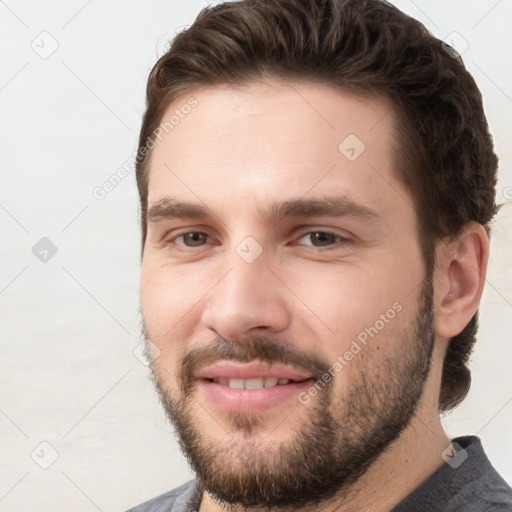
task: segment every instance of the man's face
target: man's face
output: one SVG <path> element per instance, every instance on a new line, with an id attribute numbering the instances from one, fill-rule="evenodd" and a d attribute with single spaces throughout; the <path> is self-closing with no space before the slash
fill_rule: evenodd
<path id="1" fill-rule="evenodd" d="M 150 170 L 148 201 L 148 228 L 141 275 L 141 301 L 146 337 L 158 348 L 152 369 L 158 390 L 184 450 L 205 489 L 224 501 L 246 505 L 299 506 L 328 499 L 359 477 L 408 424 L 418 404 L 427 377 L 433 341 L 431 281 L 426 278 L 416 231 L 416 217 L 409 194 L 396 176 L 392 161 L 392 114 L 388 102 L 376 99 L 360 99 L 323 86 L 306 83 L 267 82 L 236 89 L 217 87 L 194 91 L 177 99 L 163 116 L 163 123 L 193 95 L 197 103 L 155 147 Z"/>

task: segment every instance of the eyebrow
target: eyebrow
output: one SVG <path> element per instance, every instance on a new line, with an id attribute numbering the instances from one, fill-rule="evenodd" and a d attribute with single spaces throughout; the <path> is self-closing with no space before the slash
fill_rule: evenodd
<path id="1" fill-rule="evenodd" d="M 350 217 L 372 222 L 380 221 L 380 217 L 376 212 L 346 196 L 327 196 L 321 198 L 307 199 L 301 198 L 272 204 L 268 209 L 259 212 L 264 220 L 270 223 L 275 223 L 284 218 L 296 218 L 320 216 L 339 217 Z M 165 197 L 152 204 L 147 212 L 146 218 L 148 223 L 174 218 L 207 219 L 212 216 L 211 210 L 203 204 L 179 201 L 171 197 Z"/>

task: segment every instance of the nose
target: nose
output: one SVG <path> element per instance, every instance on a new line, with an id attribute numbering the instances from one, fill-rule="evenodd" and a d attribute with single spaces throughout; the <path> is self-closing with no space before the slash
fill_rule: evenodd
<path id="1" fill-rule="evenodd" d="M 276 334 L 286 329 L 289 324 L 290 316 L 285 293 L 283 286 L 268 267 L 264 258 L 260 257 L 255 262 L 249 263 L 234 260 L 224 276 L 207 296 L 207 301 L 203 311 L 202 318 L 203 325 L 219 336 L 231 341 L 241 339 L 249 335 L 265 335 Z"/>

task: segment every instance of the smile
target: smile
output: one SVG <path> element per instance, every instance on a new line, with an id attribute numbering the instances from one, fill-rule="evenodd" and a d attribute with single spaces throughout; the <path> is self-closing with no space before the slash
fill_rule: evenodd
<path id="1" fill-rule="evenodd" d="M 211 382 L 234 389 L 254 389 L 269 388 L 281 385 L 285 385 L 291 382 L 298 382 L 293 380 L 285 378 L 267 377 L 262 377 L 246 379 L 234 378 L 224 378 L 218 377 L 210 380 Z"/>

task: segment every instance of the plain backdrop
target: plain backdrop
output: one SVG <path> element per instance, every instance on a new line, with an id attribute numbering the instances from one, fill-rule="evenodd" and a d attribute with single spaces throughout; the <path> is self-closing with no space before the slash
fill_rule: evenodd
<path id="1" fill-rule="evenodd" d="M 133 170 L 101 201 L 93 193 L 135 152 L 145 101 L 145 86 L 149 71 L 175 34 L 190 24 L 207 2 L 82 0 L 63 1 L 7 0 L 0 2 L 1 185 L 0 190 L 1 261 L 0 270 L 1 359 L 0 368 L 0 511 L 122 511 L 192 478 L 150 382 L 147 368 L 139 359 L 140 328 L 138 293 L 140 236 L 138 224 L 138 201 Z M 395 4 L 421 21 L 439 37 L 455 45 L 482 90 L 486 111 L 500 160 L 497 200 L 504 205 L 494 225 L 488 280 L 482 302 L 479 340 L 472 358 L 473 385 L 466 401 L 443 421 L 450 436 L 478 434 L 493 465 L 512 484 L 512 371 L 512 264 L 511 250 L 512 156 L 510 138 L 512 123 L 512 2 L 508 0 L 450 1 L 401 0 Z"/>

